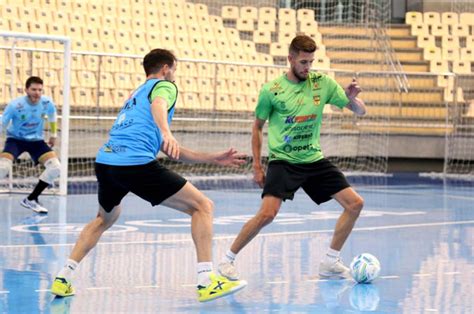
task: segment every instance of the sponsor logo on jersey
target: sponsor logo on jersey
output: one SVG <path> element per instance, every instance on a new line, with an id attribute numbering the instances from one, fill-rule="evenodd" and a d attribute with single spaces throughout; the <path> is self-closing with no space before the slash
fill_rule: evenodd
<path id="1" fill-rule="evenodd" d="M 291 129 L 292 132 L 298 132 L 313 129 L 314 127 L 313 123 L 308 125 L 295 125 L 297 126 L 292 125 L 288 126 L 283 129 L 283 132 L 285 132 Z"/>
<path id="2" fill-rule="evenodd" d="M 29 123 L 24 123 L 22 126 L 26 128 L 34 128 L 38 126 L 40 124 L 36 122 L 31 122 Z"/>
<path id="3" fill-rule="evenodd" d="M 283 146 L 283 151 L 285 151 L 287 153 L 305 151 L 309 150 L 314 151 L 319 151 L 319 149 L 315 149 L 312 144 L 300 145 L 293 145 L 285 144 L 287 145 Z"/>
<path id="4" fill-rule="evenodd" d="M 112 127 L 112 130 L 123 129 L 128 127 L 132 125 L 134 121 L 134 119 L 133 118 L 129 119 L 126 119 L 126 115 L 125 114 L 121 114 L 123 115 L 120 115 L 116 122 Z"/>
<path id="5" fill-rule="evenodd" d="M 289 143 L 293 141 L 301 141 L 306 140 L 312 138 L 313 133 L 308 133 L 304 134 L 298 134 L 293 136 L 287 135 L 285 135 L 283 139 L 286 142 L 284 143 Z"/>
<path id="6" fill-rule="evenodd" d="M 110 143 L 108 143 L 104 145 L 103 151 L 106 153 L 116 153 L 125 152 L 126 148 L 125 146 L 112 144 Z"/>
<path id="7" fill-rule="evenodd" d="M 310 114 L 312 115 L 296 116 L 287 116 L 285 120 L 285 124 L 291 124 L 298 123 L 302 123 L 316 120 L 317 115 L 315 114 Z"/>

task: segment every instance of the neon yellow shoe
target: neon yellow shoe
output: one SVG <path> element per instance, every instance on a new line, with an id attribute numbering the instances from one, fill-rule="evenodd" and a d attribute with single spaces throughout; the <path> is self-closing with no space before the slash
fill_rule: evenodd
<path id="1" fill-rule="evenodd" d="M 206 287 L 198 286 L 198 300 L 201 302 L 207 302 L 227 295 L 232 294 L 246 287 L 247 283 L 245 280 L 231 281 L 226 278 L 222 276 L 218 276 L 213 273 L 210 274 L 211 283 Z"/>
<path id="2" fill-rule="evenodd" d="M 71 296 L 75 294 L 74 288 L 72 286 L 71 282 L 68 281 L 64 278 L 60 277 L 56 277 L 50 289 L 52 294 L 62 297 L 66 297 Z"/>

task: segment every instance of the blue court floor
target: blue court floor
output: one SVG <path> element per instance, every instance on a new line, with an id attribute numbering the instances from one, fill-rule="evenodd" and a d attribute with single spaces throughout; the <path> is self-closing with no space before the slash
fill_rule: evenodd
<path id="1" fill-rule="evenodd" d="M 19 205 L 20 195 L 0 195 L 0 313 L 318 313 L 474 313 L 474 188 L 472 184 L 413 183 L 399 184 L 354 184 L 365 200 L 366 206 L 341 255 L 347 264 L 358 254 L 368 252 L 378 257 L 382 266 L 381 277 L 371 284 L 355 284 L 351 281 L 323 280 L 318 277 L 318 265 L 329 244 L 333 227 L 341 210 L 337 203 L 332 201 L 318 207 L 302 192 L 298 192 L 294 201 L 287 201 L 276 220 L 246 247 L 237 258 L 237 266 L 249 285 L 236 295 L 203 304 L 197 302 L 195 292 L 195 253 L 190 234 L 190 220 L 187 216 L 161 206 L 153 208 L 133 195 L 126 196 L 123 213 L 116 225 L 104 235 L 97 247 L 79 266 L 74 279 L 77 296 L 54 300 L 48 290 L 53 277 L 62 266 L 82 226 L 96 215 L 96 195 L 73 195 L 66 197 L 44 196 L 41 201 L 51 210 L 47 216 L 33 214 Z M 257 211 L 260 201 L 260 190 L 204 191 L 216 204 L 214 227 L 214 263 L 219 261 L 246 220 Z"/>

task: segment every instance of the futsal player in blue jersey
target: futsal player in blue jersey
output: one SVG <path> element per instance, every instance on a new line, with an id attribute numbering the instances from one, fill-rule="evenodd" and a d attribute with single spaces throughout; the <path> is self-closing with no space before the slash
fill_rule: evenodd
<path id="1" fill-rule="evenodd" d="M 184 178 L 161 165 L 155 158 L 160 150 L 172 159 L 193 162 L 206 162 L 226 166 L 237 167 L 244 163 L 243 156 L 232 149 L 223 152 L 205 153 L 194 151 L 179 145 L 170 130 L 169 125 L 173 116 L 178 93 L 177 88 L 173 82 L 176 68 L 176 58 L 170 51 L 162 49 L 154 49 L 144 57 L 143 64 L 147 80 L 135 90 L 125 102 L 111 129 L 109 139 L 100 149 L 96 158 L 95 170 L 98 182 L 98 192 L 99 210 L 96 218 L 86 225 L 79 237 L 64 267 L 57 275 L 51 287 L 51 292 L 58 296 L 69 296 L 75 294 L 71 282 L 71 277 L 78 264 L 97 243 L 103 233 L 114 224 L 121 212 L 121 201 L 130 191 L 155 206 L 159 204 L 176 209 L 191 216 L 191 231 L 197 254 L 197 284 L 198 300 L 202 302 L 209 301 L 235 292 L 245 287 L 247 283 L 243 281 L 231 281 L 212 272 L 212 230 L 213 202 Z"/>
<path id="2" fill-rule="evenodd" d="M 6 107 L 2 116 L 2 123 L 3 131 L 6 131 L 6 140 L 4 149 L 0 156 L 0 179 L 6 178 L 12 166 L 13 161 L 24 152 L 28 152 L 31 157 L 36 164 L 40 163 L 44 165 L 45 169 L 39 177 L 39 181 L 32 192 L 26 198 L 21 201 L 21 205 L 34 211 L 40 213 L 47 213 L 48 211 L 38 200 L 39 195 L 60 175 L 60 163 L 56 154 L 52 149 L 55 144 L 57 133 L 56 106 L 51 99 L 42 95 L 43 91 L 43 80 L 35 76 L 31 76 L 26 80 L 25 89 L 26 95 L 12 100 Z M 44 140 L 43 131 L 45 118 L 47 118 L 50 124 L 50 137 L 47 144 Z"/>

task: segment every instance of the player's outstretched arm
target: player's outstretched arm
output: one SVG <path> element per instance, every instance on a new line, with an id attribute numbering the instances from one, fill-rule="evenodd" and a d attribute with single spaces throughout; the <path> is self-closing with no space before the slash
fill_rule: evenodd
<path id="1" fill-rule="evenodd" d="M 184 162 L 193 163 L 208 163 L 236 168 L 245 163 L 246 162 L 245 158 L 247 157 L 245 154 L 239 153 L 234 148 L 230 148 L 225 151 L 206 153 L 192 150 L 188 148 L 181 146 L 180 149 L 180 156 L 179 160 Z"/>
<path id="2" fill-rule="evenodd" d="M 352 111 L 357 115 L 361 116 L 366 114 L 366 108 L 365 104 L 363 100 L 357 97 L 357 96 L 361 91 L 361 89 L 357 82 L 358 81 L 354 78 L 353 80 L 348 86 L 345 90 L 346 94 L 349 99 L 349 104 L 345 107 L 348 109 Z"/>

